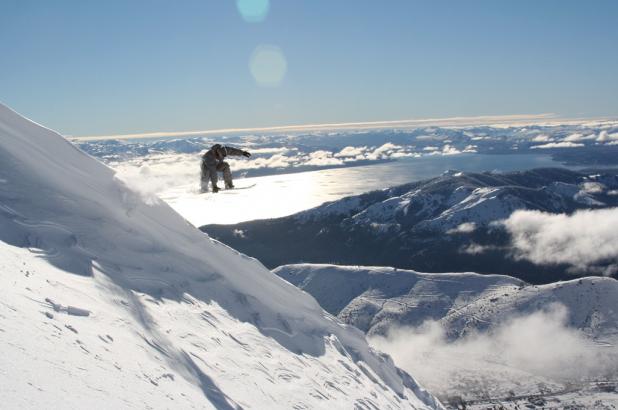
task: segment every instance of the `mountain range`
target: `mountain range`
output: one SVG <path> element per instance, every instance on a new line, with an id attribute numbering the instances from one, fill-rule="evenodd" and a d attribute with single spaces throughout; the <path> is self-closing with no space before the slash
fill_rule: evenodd
<path id="1" fill-rule="evenodd" d="M 200 228 L 211 236 L 247 254 L 259 259 L 270 268 L 292 263 L 321 263 L 351 265 L 390 266 L 427 272 L 472 272 L 510 275 L 532 283 L 546 283 L 590 274 L 585 270 L 577 270 L 565 263 L 541 263 L 525 258 L 518 258 L 512 244 L 512 236 L 503 223 L 517 210 L 539 211 L 549 215 L 571 215 L 578 211 L 618 207 L 618 178 L 615 171 L 573 171 L 560 168 L 547 168 L 507 173 L 469 173 L 449 171 L 438 177 L 337 200 L 297 214 L 277 219 L 253 221 L 232 225 L 208 225 Z M 600 262 L 601 268 L 615 264 L 614 257 Z"/>

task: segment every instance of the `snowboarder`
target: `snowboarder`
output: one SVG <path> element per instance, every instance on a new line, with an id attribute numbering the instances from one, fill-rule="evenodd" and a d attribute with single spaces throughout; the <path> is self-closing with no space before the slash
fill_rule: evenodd
<path id="1" fill-rule="evenodd" d="M 243 156 L 248 158 L 252 155 L 246 151 L 231 147 L 223 146 L 219 144 L 215 144 L 202 156 L 201 167 L 201 192 L 203 193 L 208 192 L 208 185 L 209 179 L 212 184 L 212 189 L 215 194 L 221 189 L 217 186 L 218 176 L 218 172 L 222 172 L 226 189 L 230 189 L 234 188 L 231 171 L 228 163 L 224 161 L 224 158 L 229 155 L 234 156 Z"/>

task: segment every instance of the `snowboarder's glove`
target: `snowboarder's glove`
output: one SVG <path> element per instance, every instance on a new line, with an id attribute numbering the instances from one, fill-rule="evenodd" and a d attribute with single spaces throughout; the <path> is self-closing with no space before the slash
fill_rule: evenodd
<path id="1" fill-rule="evenodd" d="M 243 151 L 242 155 L 248 158 L 252 155 L 248 152 L 246 151 Z"/>
<path id="2" fill-rule="evenodd" d="M 214 185 L 212 190 L 214 194 L 215 193 L 219 192 L 220 188 L 219 187 L 215 185 L 215 187 Z"/>

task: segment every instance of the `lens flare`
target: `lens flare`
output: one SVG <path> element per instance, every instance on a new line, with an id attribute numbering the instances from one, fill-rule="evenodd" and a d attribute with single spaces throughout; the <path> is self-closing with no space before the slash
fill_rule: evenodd
<path id="1" fill-rule="evenodd" d="M 287 72 L 287 62 L 283 53 L 279 47 L 271 45 L 261 45 L 256 48 L 251 56 L 249 64 L 250 71 L 256 82 L 259 86 L 273 87 L 277 86 L 281 83 Z"/>
<path id="2" fill-rule="evenodd" d="M 268 13 L 270 4 L 269 5 L 269 0 L 236 0 L 237 8 L 242 17 L 245 21 L 253 23 L 262 22 L 266 17 Z"/>

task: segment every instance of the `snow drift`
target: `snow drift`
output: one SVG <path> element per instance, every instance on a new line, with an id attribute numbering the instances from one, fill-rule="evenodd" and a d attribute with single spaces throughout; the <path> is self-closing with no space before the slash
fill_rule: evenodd
<path id="1" fill-rule="evenodd" d="M 360 331 L 344 325 L 322 310 L 314 298 L 267 271 L 257 260 L 244 256 L 198 231 L 161 201 L 144 200 L 116 179 L 112 170 L 80 151 L 56 133 L 27 120 L 0 104 L 0 276 L 4 285 L 0 291 L 0 342 L 4 351 L 0 358 L 0 400 L 10 407 L 36 406 L 79 407 L 94 405 L 108 407 L 322 408 L 336 402 L 337 407 L 418 408 L 441 408 L 440 404 L 408 375 L 396 368 L 388 357 L 371 350 Z"/>

